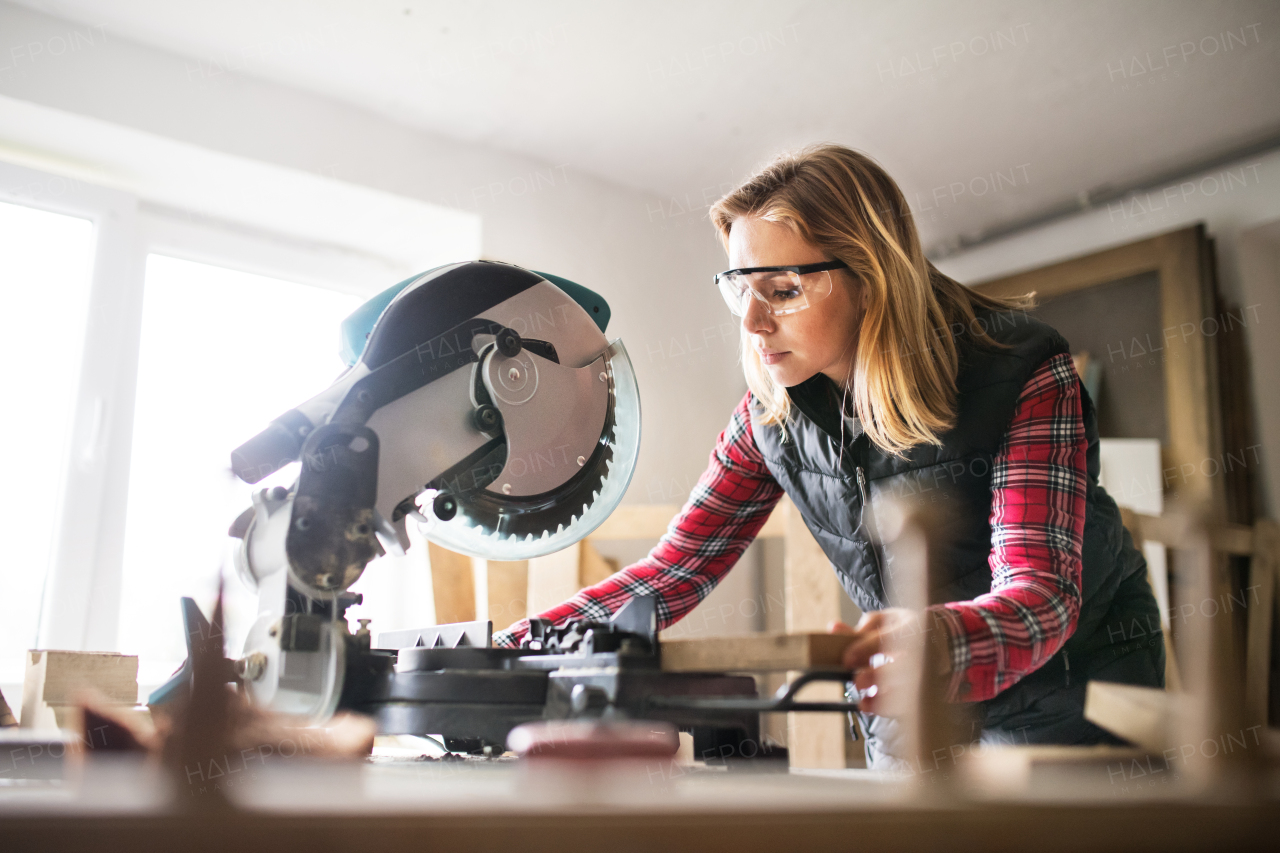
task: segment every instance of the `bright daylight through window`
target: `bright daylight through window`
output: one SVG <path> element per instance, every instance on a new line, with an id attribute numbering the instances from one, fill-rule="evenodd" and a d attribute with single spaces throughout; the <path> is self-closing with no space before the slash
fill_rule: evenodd
<path id="1" fill-rule="evenodd" d="M 43 585 L 52 558 L 53 534 L 58 517 L 71 416 L 81 354 L 94 236 L 93 224 L 87 220 L 0 202 L 0 314 L 10 365 L 5 382 L 7 417 L 0 419 L 0 445 L 11 450 L 6 456 L 5 479 L 10 487 L 0 492 L 0 515 L 13 535 L 6 539 L 4 576 L 6 589 L 0 600 L 0 683 L 21 683 L 24 671 L 23 651 L 35 647 Z"/>
<path id="2" fill-rule="evenodd" d="M 327 387 L 344 367 L 338 355 L 338 323 L 361 302 L 354 295 L 154 254 L 148 256 L 129 491 L 119 643 L 120 651 L 140 655 L 139 681 L 144 690 L 163 681 L 186 656 L 178 599 L 191 594 L 209 615 L 220 574 L 226 578 L 228 644 L 233 652 L 252 620 L 256 600 L 231 569 L 227 527 L 249 505 L 252 490 L 293 481 L 296 464 L 253 487 L 238 481 L 229 470 L 229 451 L 265 427 L 271 419 Z"/>

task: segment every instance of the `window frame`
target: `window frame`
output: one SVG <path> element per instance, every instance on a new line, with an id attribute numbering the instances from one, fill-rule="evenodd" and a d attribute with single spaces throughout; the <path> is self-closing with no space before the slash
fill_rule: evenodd
<path id="1" fill-rule="evenodd" d="M 157 254 L 283 279 L 367 297 L 415 272 L 392 260 L 319 242 L 314 243 L 147 202 L 126 190 L 0 161 L 0 201 L 88 219 L 94 230 L 87 313 L 65 451 L 58 463 L 61 482 L 49 562 L 46 571 L 36 646 L 73 650 L 110 650 L 118 648 L 125 535 L 147 256 Z"/>

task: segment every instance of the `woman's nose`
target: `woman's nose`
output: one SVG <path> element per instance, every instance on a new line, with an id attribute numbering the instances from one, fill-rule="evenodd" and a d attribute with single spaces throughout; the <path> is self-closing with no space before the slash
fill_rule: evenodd
<path id="1" fill-rule="evenodd" d="M 753 297 L 748 297 L 742 321 L 743 329 L 749 333 L 758 333 L 764 331 L 773 331 L 773 316 L 762 301 Z"/>

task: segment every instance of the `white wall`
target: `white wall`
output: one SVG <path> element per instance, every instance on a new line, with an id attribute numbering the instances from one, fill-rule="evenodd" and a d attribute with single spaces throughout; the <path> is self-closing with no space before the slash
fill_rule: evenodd
<path id="1" fill-rule="evenodd" d="M 63 116 L 243 160 L 314 175 L 346 185 L 480 214 L 484 256 L 562 275 L 601 292 L 614 309 L 609 334 L 626 342 L 639 376 L 644 415 L 642 453 L 627 503 L 680 502 L 701 472 L 715 438 L 745 390 L 736 355 L 737 332 L 712 283 L 712 273 L 724 267 L 724 258 L 703 210 L 672 216 L 670 204 L 580 172 L 573 163 L 550 163 L 432 136 L 322 97 L 254 79 L 118 38 L 112 33 L 0 3 L 0 98 Z M 67 164 L 118 175 L 124 171 L 64 132 L 58 138 L 32 139 L 30 127 L 0 111 L 0 151 L 56 170 Z M 754 575 L 739 571 L 734 583 L 754 588 Z M 393 280 L 369 282 L 368 293 L 391 284 Z"/>
<path id="2" fill-rule="evenodd" d="M 1280 151 L 1275 150 L 1205 173 L 1191 175 L 1162 187 L 946 258 L 937 264 L 941 270 L 962 282 L 974 282 L 1045 265 L 1202 222 L 1216 242 L 1220 290 L 1227 300 L 1245 309 L 1247 345 L 1251 363 L 1251 382 L 1254 410 L 1254 440 L 1262 444 L 1259 469 L 1255 473 L 1263 513 L 1274 518 L 1280 510 L 1280 358 L 1280 278 L 1277 274 L 1277 226 L 1280 221 Z"/>

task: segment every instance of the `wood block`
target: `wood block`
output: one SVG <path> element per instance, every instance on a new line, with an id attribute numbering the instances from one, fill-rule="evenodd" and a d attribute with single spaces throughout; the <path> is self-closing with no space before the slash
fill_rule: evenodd
<path id="1" fill-rule="evenodd" d="M 579 578 L 580 588 L 591 586 L 606 579 L 618 570 L 618 564 L 616 560 L 610 560 L 602 556 L 588 540 L 583 540 L 578 544 L 581 551 L 579 561 Z"/>
<path id="2" fill-rule="evenodd" d="M 471 558 L 444 548 L 432 542 L 428 542 L 428 556 L 432 581 L 432 589 L 435 606 L 435 619 L 437 624 L 472 621 L 476 619 L 475 581 Z"/>
<path id="3" fill-rule="evenodd" d="M 785 533 L 784 578 L 786 600 L 785 609 L 785 623 L 788 633 L 825 631 L 830 622 L 841 618 L 840 599 L 844 594 L 829 560 L 804 523 L 800 513 L 788 505 L 785 509 Z"/>
<path id="4" fill-rule="evenodd" d="M 529 560 L 527 601 L 528 613 L 533 616 L 543 612 L 571 598 L 580 588 L 581 547 L 573 546 L 555 553 Z"/>
<path id="5" fill-rule="evenodd" d="M 1145 749 L 1158 752 L 1164 749 L 1173 737 L 1175 717 L 1180 696 L 1161 689 L 1090 680 L 1087 687 L 1084 717 L 1096 725 Z"/>
<path id="6" fill-rule="evenodd" d="M 787 713 L 789 766 L 799 768 L 842 769 L 846 767 L 845 745 L 848 722 L 845 713 L 805 713 Z M 800 698 L 810 701 L 844 701 L 843 685 L 832 682 L 824 682 L 810 685 L 803 688 Z M 793 672 L 789 676 L 793 678 L 801 674 Z"/>
<path id="7" fill-rule="evenodd" d="M 665 533 L 669 524 L 680 511 L 681 507 L 675 504 L 643 504 L 639 505 L 620 506 L 591 534 L 591 538 L 602 540 L 649 539 L 658 539 Z"/>
<path id="8" fill-rule="evenodd" d="M 78 694 L 86 690 L 95 691 L 104 701 L 130 706 L 138 701 L 137 656 L 106 652 L 79 652 L 55 650 L 35 650 L 28 652 L 23 694 L 21 724 L 23 728 L 61 728 L 65 722 L 66 708 L 74 705 Z M 57 708 L 65 709 L 60 715 Z"/>
<path id="9" fill-rule="evenodd" d="M 1124 524 L 1134 534 L 1133 522 L 1140 531 L 1140 538 L 1145 541 L 1155 541 L 1172 548 L 1191 548 L 1197 543 L 1196 532 L 1187 528 L 1176 516 L 1151 516 L 1134 513 Z M 1209 544 L 1213 550 L 1241 556 L 1255 553 L 1254 529 L 1246 525 L 1219 523 L 1208 526 Z"/>
<path id="10" fill-rule="evenodd" d="M 500 630 L 527 615 L 527 601 L 529 566 L 529 561 L 486 561 L 487 599 L 487 618 L 493 623 L 495 630 Z"/>
<path id="11" fill-rule="evenodd" d="M 1113 781 L 1112 767 L 1118 763 L 1145 759 L 1146 753 L 1138 747 L 1108 745 L 1070 746 L 1058 745 L 1000 745 L 979 747 L 968 751 L 956 761 L 963 776 L 982 796 L 1017 797 L 1026 796 L 1036 776 L 1050 776 L 1055 789 L 1064 792 L 1074 789 L 1097 792 L 1101 786 Z"/>
<path id="12" fill-rule="evenodd" d="M 842 653 L 851 640 L 848 636 L 821 633 L 798 633 L 794 634 L 760 634 L 731 637 L 665 640 L 662 644 L 662 666 L 665 671 L 736 671 L 753 672 L 784 671 L 817 668 L 840 668 Z"/>
<path id="13" fill-rule="evenodd" d="M 527 598 L 529 615 L 536 615 L 563 602 L 585 587 L 594 585 L 615 573 L 619 568 L 618 562 L 601 556 L 589 540 L 583 540 L 573 546 L 552 554 L 530 560 L 528 566 L 528 587 Z"/>

